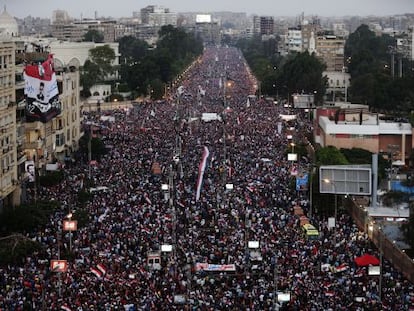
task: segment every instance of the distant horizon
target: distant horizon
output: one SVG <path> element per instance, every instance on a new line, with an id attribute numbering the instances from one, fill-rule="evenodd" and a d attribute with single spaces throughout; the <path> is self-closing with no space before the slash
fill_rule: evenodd
<path id="1" fill-rule="evenodd" d="M 151 1 L 144 0 L 138 4 L 133 0 L 119 0 L 115 2 L 100 3 L 97 9 L 96 4 L 79 0 L 73 0 L 69 3 L 62 0 L 1 0 L 0 5 L 5 6 L 7 11 L 11 16 L 21 19 L 30 16 L 36 18 L 46 18 L 51 19 L 53 11 L 60 10 L 66 11 L 70 17 L 75 19 L 86 18 L 94 18 L 96 13 L 99 18 L 131 18 L 133 12 L 138 12 L 143 8 L 149 5 L 162 6 L 177 14 L 191 13 L 210 14 L 223 12 L 244 13 L 248 16 L 254 15 L 280 17 L 296 17 L 301 15 L 310 16 L 316 16 L 329 18 L 366 17 L 372 16 L 379 17 L 386 17 L 398 15 L 414 14 L 414 5 L 413 0 L 398 0 L 394 1 L 384 0 L 350 0 L 333 4 L 328 0 L 314 0 L 310 2 L 298 0 L 291 0 L 287 2 L 280 0 L 275 0 L 271 3 L 267 0 L 257 0 L 253 2 L 249 0 L 240 0 L 236 3 L 222 0 L 211 0 L 207 2 L 199 3 L 188 0 L 177 0 L 173 2 L 165 0 Z"/>

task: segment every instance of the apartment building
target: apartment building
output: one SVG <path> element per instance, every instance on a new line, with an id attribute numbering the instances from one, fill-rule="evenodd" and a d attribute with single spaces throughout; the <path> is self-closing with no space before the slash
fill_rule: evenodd
<path id="1" fill-rule="evenodd" d="M 2 38 L 0 41 L 0 148 L 0 210 L 5 206 L 13 206 L 20 203 L 20 195 L 18 191 L 18 173 L 17 150 L 16 115 L 15 86 L 15 47 L 13 41 Z"/>
<path id="2" fill-rule="evenodd" d="M 327 35 L 323 33 L 317 35 L 316 40 L 316 54 L 319 59 L 325 63 L 327 67 L 325 71 L 337 71 L 342 72 L 344 67 L 344 54 L 345 38 L 332 35 Z"/>
<path id="3" fill-rule="evenodd" d="M 177 26 L 177 14 L 172 12 L 167 8 L 160 6 L 151 5 L 141 9 L 141 23 L 152 26 L 159 26 L 170 25 Z"/>

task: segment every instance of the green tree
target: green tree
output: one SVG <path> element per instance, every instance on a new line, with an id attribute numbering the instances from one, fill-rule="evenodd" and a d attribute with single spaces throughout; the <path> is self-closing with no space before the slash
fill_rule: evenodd
<path id="1" fill-rule="evenodd" d="M 322 74 L 326 67 L 314 54 L 310 54 L 307 52 L 290 55 L 283 65 L 276 82 L 277 85 L 286 85 L 286 91 L 290 94 L 297 92 L 302 92 L 306 94 L 316 94 L 317 98 L 317 102 L 325 93 L 327 84 L 327 77 Z"/>
<path id="2" fill-rule="evenodd" d="M 92 62 L 98 65 L 100 70 L 99 80 L 103 81 L 106 77 L 114 72 L 114 69 L 112 64 L 115 59 L 115 53 L 113 49 L 108 45 L 102 45 L 104 46 L 99 46 L 90 50 L 89 52 L 89 56 Z"/>
<path id="3" fill-rule="evenodd" d="M 107 153 L 107 151 L 105 147 L 105 145 L 101 139 L 94 136 L 91 140 L 91 156 L 93 160 L 100 160 L 103 155 Z M 89 149 L 88 148 L 89 136 L 90 138 L 89 133 L 85 135 L 79 140 L 79 149 L 82 154 L 83 152 L 84 158 L 88 158 Z"/>
<path id="4" fill-rule="evenodd" d="M 108 45 L 103 45 L 89 50 L 89 58 L 81 69 L 80 82 L 86 94 L 92 86 L 98 82 L 104 81 L 104 80 L 115 71 L 112 64 L 115 59 L 115 53 L 113 49 Z"/>
<path id="5" fill-rule="evenodd" d="M 86 97 L 90 96 L 90 88 L 98 82 L 98 78 L 99 76 L 100 70 L 98 65 L 87 59 L 84 65 L 81 69 L 80 80 L 80 84 L 81 84 L 83 88 L 82 94 L 85 98 Z"/>
<path id="6" fill-rule="evenodd" d="M 336 147 L 332 146 L 329 146 L 318 149 L 316 152 L 316 162 L 320 165 L 344 165 L 349 164 L 349 163 L 345 157 Z"/>
<path id="7" fill-rule="evenodd" d="M 412 86 L 414 82 L 411 66 L 408 60 L 402 59 L 404 77 L 397 77 L 397 74 L 393 77 L 391 70 L 390 57 L 391 50 L 395 48 L 395 42 L 396 38 L 385 34 L 378 36 L 365 25 L 361 25 L 356 31 L 349 36 L 345 46 L 345 56 L 348 61 L 347 65 L 351 76 L 351 86 L 349 89 L 349 93 L 351 101 L 361 103 L 368 104 L 372 110 L 390 113 L 401 116 L 410 112 L 414 107 L 414 94 Z"/>
<path id="8" fill-rule="evenodd" d="M 161 28 L 159 32 L 159 38 L 155 49 L 149 49 L 148 45 L 143 41 L 130 37 L 125 37 L 119 40 L 121 54 L 122 54 L 120 71 L 121 75 L 121 83 L 125 83 L 134 92 L 134 96 L 139 95 L 148 95 L 150 90 L 152 98 L 161 98 L 164 94 L 164 86 L 170 82 L 192 62 L 203 50 L 203 45 L 201 40 L 196 38 L 193 33 L 188 33 L 181 29 L 168 25 Z"/>
<path id="9" fill-rule="evenodd" d="M 83 41 L 90 42 L 100 43 L 104 42 L 104 35 L 99 31 L 95 29 L 90 29 L 85 33 L 83 37 Z"/>
<path id="10" fill-rule="evenodd" d="M 340 151 L 346 158 L 350 164 L 371 164 L 372 162 L 372 153 L 369 151 L 360 148 L 344 149 L 341 148 Z M 382 181 L 380 180 L 384 178 L 385 178 L 386 172 L 386 168 L 390 166 L 389 165 L 388 161 L 384 159 L 383 155 L 379 155 L 378 158 L 378 182 Z"/>
<path id="11" fill-rule="evenodd" d="M 119 51 L 121 56 L 120 59 L 121 64 L 128 66 L 140 61 L 147 55 L 150 53 L 149 46 L 146 41 L 138 39 L 132 36 L 124 36 L 118 40 L 119 46 Z"/>

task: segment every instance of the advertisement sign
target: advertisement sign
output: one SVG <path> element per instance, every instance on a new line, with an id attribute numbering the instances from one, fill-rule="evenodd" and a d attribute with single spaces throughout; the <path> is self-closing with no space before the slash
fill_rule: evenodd
<path id="1" fill-rule="evenodd" d="M 296 190 L 299 191 L 307 191 L 308 189 L 308 174 L 306 173 L 302 174 L 298 174 L 296 177 Z"/>
<path id="2" fill-rule="evenodd" d="M 297 153 L 288 153 L 288 161 L 297 161 Z"/>

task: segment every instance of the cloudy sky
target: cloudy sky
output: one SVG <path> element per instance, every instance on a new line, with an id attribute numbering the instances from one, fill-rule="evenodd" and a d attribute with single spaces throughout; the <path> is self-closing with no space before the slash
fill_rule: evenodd
<path id="1" fill-rule="evenodd" d="M 207 13 L 215 11 L 223 11 L 244 12 L 251 14 L 278 16 L 296 16 L 303 12 L 307 15 L 332 16 L 359 15 L 357 16 L 376 15 L 384 16 L 405 13 L 414 13 L 414 0 L 344 0 L 340 1 L 328 0 L 215 0 L 112 0 L 0 0 L 0 5 L 5 5 L 9 14 L 15 17 L 22 18 L 27 16 L 51 18 L 53 10 L 59 9 L 66 10 L 71 17 L 93 17 L 96 11 L 99 16 L 110 17 L 131 17 L 133 11 L 137 11 L 148 5 L 161 5 L 168 8 L 173 12 L 200 12 Z"/>

